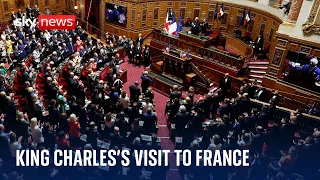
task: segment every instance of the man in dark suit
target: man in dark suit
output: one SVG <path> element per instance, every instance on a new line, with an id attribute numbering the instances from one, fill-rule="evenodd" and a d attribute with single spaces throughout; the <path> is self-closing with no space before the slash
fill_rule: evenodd
<path id="1" fill-rule="evenodd" d="M 264 42 L 263 35 L 258 35 L 257 39 L 255 40 L 253 48 L 254 48 L 254 52 L 255 56 L 254 58 L 257 59 L 257 57 L 259 54 L 263 49 Z"/>
<path id="2" fill-rule="evenodd" d="M 136 58 L 135 56 L 136 62 L 134 63 L 140 67 L 141 63 L 142 56 L 141 58 L 142 54 L 142 48 L 140 42 L 138 42 L 136 48 L 135 54 Z"/>
<path id="3" fill-rule="evenodd" d="M 38 18 L 39 14 L 40 16 L 40 11 L 37 5 L 36 4 L 33 10 L 34 16 L 34 17 Z"/>
<path id="4" fill-rule="evenodd" d="M 232 110 L 231 108 L 230 99 L 226 98 L 224 101 L 224 104 L 220 107 L 218 111 L 219 111 L 220 116 L 222 119 L 225 115 L 229 116 Z"/>
<path id="5" fill-rule="evenodd" d="M 252 108 L 252 112 L 250 116 L 248 116 L 248 113 L 245 113 L 246 117 L 245 118 L 245 124 L 246 130 L 249 132 L 253 132 L 254 134 L 256 129 L 255 129 L 258 119 L 258 111 L 255 107 L 253 110 Z"/>
<path id="6" fill-rule="evenodd" d="M 185 131 L 185 127 L 188 123 L 189 122 L 191 121 L 192 117 L 190 113 L 186 111 L 186 108 L 183 104 L 181 107 L 180 105 L 179 111 L 176 115 L 174 119 L 174 122 L 173 122 L 175 125 L 176 133 L 178 136 L 183 135 L 183 134 Z"/>
<path id="7" fill-rule="evenodd" d="M 202 33 L 205 34 L 207 33 L 207 31 L 209 28 L 208 21 L 207 23 L 206 19 L 203 19 L 202 23 L 200 24 L 201 30 Z"/>
<path id="8" fill-rule="evenodd" d="M 250 98 L 254 98 L 255 92 L 256 91 L 258 87 L 257 84 L 257 80 L 255 79 L 254 78 L 248 88 L 247 92 Z"/>
<path id="9" fill-rule="evenodd" d="M 119 127 L 114 127 L 114 134 L 113 132 L 110 136 L 111 144 L 112 147 L 116 146 L 120 146 L 125 143 L 124 142 L 125 139 L 120 135 L 120 131 Z"/>
<path id="10" fill-rule="evenodd" d="M 170 95 L 170 100 L 172 103 L 173 99 L 177 99 L 175 98 L 180 99 L 181 97 L 181 91 L 178 90 L 178 86 L 176 85 L 174 85 L 173 88 L 173 90 Z"/>
<path id="11" fill-rule="evenodd" d="M 133 63 L 134 59 L 135 48 L 133 44 L 133 41 L 130 41 L 130 43 L 128 47 L 128 53 L 129 63 Z"/>
<path id="12" fill-rule="evenodd" d="M 222 91 L 222 93 L 224 96 L 227 95 L 228 91 L 229 92 L 231 88 L 231 79 L 229 75 L 229 73 L 226 73 L 224 77 L 221 78 L 219 83 L 219 87 Z"/>
<path id="13" fill-rule="evenodd" d="M 141 47 L 142 46 L 144 39 L 142 38 L 142 34 L 139 34 L 137 39 L 136 40 L 136 44 L 137 46 L 139 42 Z"/>
<path id="14" fill-rule="evenodd" d="M 170 8 L 168 14 L 169 14 L 168 19 L 169 21 L 173 21 L 172 20 L 175 15 L 175 12 L 171 9 Z"/>
<path id="15" fill-rule="evenodd" d="M 148 67 L 150 64 L 151 51 L 149 47 L 150 46 L 146 46 L 144 52 L 144 63 L 145 67 Z"/>
<path id="16" fill-rule="evenodd" d="M 145 94 L 146 94 L 146 92 L 149 86 L 151 81 L 152 81 L 148 76 L 147 74 L 149 73 L 146 71 L 144 71 L 141 77 L 142 82 L 141 86 L 142 88 L 142 93 Z"/>
<path id="17" fill-rule="evenodd" d="M 19 51 L 17 46 L 14 46 L 13 55 L 14 59 L 20 61 L 21 60 L 20 57 L 20 53 L 21 55 L 20 51 Z"/>
<path id="18" fill-rule="evenodd" d="M 20 8 L 17 13 L 17 18 L 22 18 L 23 13 L 22 12 Z"/>
<path id="19" fill-rule="evenodd" d="M 193 35 L 194 33 L 196 36 L 199 32 L 200 23 L 198 17 L 194 18 L 196 19 L 191 23 L 191 31 Z"/>
<path id="20" fill-rule="evenodd" d="M 130 92 L 130 97 L 131 101 L 136 102 L 140 101 L 139 100 L 139 95 L 140 97 L 141 93 L 139 86 L 138 88 L 139 84 L 137 81 L 136 81 L 133 86 L 132 84 L 129 88 Z"/>
<path id="21" fill-rule="evenodd" d="M 262 150 L 265 140 L 265 134 L 264 130 L 261 126 L 257 126 L 256 130 L 257 132 L 257 134 L 256 134 L 252 137 L 251 148 L 250 147 L 251 154 L 255 155 L 256 153 L 261 154 Z"/>
<path id="22" fill-rule="evenodd" d="M 26 10 L 26 15 L 28 18 L 32 16 L 31 15 L 32 10 L 29 5 L 27 5 Z"/>

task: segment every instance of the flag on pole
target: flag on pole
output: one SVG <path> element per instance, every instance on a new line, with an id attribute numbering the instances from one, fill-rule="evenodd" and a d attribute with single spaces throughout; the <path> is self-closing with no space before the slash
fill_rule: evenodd
<path id="1" fill-rule="evenodd" d="M 182 17 L 180 16 L 178 24 L 176 31 L 176 33 L 181 32 L 183 28 L 182 19 Z"/>
<path id="2" fill-rule="evenodd" d="M 176 33 L 177 27 L 176 18 L 177 17 L 173 16 L 171 23 L 169 27 L 169 34 L 175 35 Z"/>
<path id="3" fill-rule="evenodd" d="M 244 8 L 240 22 L 241 25 L 243 25 L 245 20 L 245 14 L 246 8 Z"/>
<path id="4" fill-rule="evenodd" d="M 222 3 L 219 14 L 219 18 L 223 18 L 222 17 L 224 14 L 224 5 Z"/>
<path id="5" fill-rule="evenodd" d="M 164 26 L 164 30 L 167 34 L 169 31 L 170 22 L 169 19 L 169 12 L 167 12 L 166 20 L 165 21 Z"/>
<path id="6" fill-rule="evenodd" d="M 215 21 L 216 18 L 217 20 L 218 14 L 218 3 L 217 1 L 216 5 L 213 17 Z"/>
<path id="7" fill-rule="evenodd" d="M 246 25 L 250 20 L 250 10 L 249 10 L 244 20 L 244 25 Z"/>

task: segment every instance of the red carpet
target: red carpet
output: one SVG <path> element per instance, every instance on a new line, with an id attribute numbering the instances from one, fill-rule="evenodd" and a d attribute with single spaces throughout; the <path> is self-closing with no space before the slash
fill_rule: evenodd
<path id="1" fill-rule="evenodd" d="M 164 115 L 166 103 L 169 99 L 169 98 L 155 91 L 153 91 L 155 98 L 154 97 L 155 106 L 155 110 L 157 114 L 158 120 L 158 135 L 161 139 L 161 143 L 162 149 L 167 149 L 172 150 L 174 149 L 174 145 L 170 139 L 169 138 L 169 131 L 166 125 L 166 116 Z M 128 60 L 129 59 L 125 58 L 125 62 L 120 65 L 121 69 L 126 69 L 128 74 L 127 77 L 127 83 L 125 83 L 123 88 L 127 91 L 128 95 L 130 95 L 129 88 L 135 81 L 137 81 L 141 84 L 141 80 L 140 76 L 144 70 L 143 66 L 139 67 L 137 66 L 135 67 L 129 64 L 128 65 Z M 181 180 L 181 179 L 177 170 L 178 170 L 175 164 L 175 156 L 173 153 L 169 155 L 170 170 L 167 175 L 167 180 Z M 197 99 L 201 96 L 196 94 L 195 99 Z"/>

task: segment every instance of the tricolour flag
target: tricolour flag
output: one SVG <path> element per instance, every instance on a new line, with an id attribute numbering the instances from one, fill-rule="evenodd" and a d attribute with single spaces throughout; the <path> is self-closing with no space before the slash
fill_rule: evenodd
<path id="1" fill-rule="evenodd" d="M 250 9 L 247 14 L 245 19 L 244 20 L 244 25 L 246 25 L 250 20 Z"/>
<path id="2" fill-rule="evenodd" d="M 240 22 L 241 25 L 243 25 L 245 20 L 245 13 L 246 9 L 244 8 Z"/>
<path id="3" fill-rule="evenodd" d="M 171 23 L 169 27 L 169 34 L 171 34 L 175 35 L 176 33 L 177 27 L 176 18 L 177 17 L 173 16 Z"/>
<path id="4" fill-rule="evenodd" d="M 167 34 L 169 31 L 170 22 L 169 19 L 169 12 L 167 12 L 167 14 L 164 25 L 164 30 Z"/>
<path id="5" fill-rule="evenodd" d="M 182 17 L 180 16 L 178 24 L 176 31 L 176 33 L 181 32 L 183 28 L 182 19 Z"/>
<path id="6" fill-rule="evenodd" d="M 219 18 L 223 18 L 222 17 L 224 14 L 224 5 L 222 3 L 219 14 Z"/>
<path id="7" fill-rule="evenodd" d="M 216 5 L 213 17 L 215 21 L 216 18 L 217 20 L 218 14 L 218 3 L 217 1 Z"/>

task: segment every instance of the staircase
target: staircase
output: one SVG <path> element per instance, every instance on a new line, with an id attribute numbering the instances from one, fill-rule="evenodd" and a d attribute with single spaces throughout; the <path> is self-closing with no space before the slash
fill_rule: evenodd
<path id="1" fill-rule="evenodd" d="M 262 83 L 262 80 L 264 76 L 267 71 L 268 66 L 269 62 L 269 60 L 250 60 L 249 68 L 250 72 L 248 79 L 251 81 L 254 79 L 257 79 L 257 83 L 260 84 Z"/>

